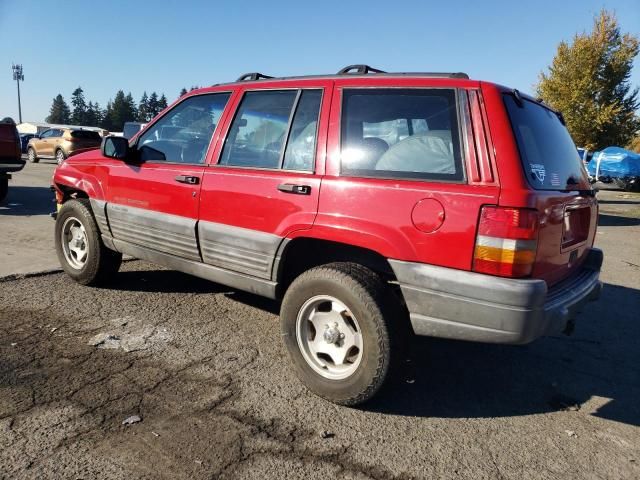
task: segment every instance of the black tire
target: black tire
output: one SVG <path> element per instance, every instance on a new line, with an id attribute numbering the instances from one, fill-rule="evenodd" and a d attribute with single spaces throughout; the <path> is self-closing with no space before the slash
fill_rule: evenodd
<path id="1" fill-rule="evenodd" d="M 67 157 L 62 149 L 57 149 L 55 152 L 55 156 L 57 164 L 60 165 L 62 164 Z"/>
<path id="2" fill-rule="evenodd" d="M 0 176 L 0 202 L 2 202 L 6 197 L 8 193 L 8 178 L 3 176 Z"/>
<path id="3" fill-rule="evenodd" d="M 56 252 L 61 265 L 65 272 L 77 282 L 83 285 L 98 285 L 106 282 L 118 271 L 122 261 L 122 254 L 106 247 L 102 241 L 99 230 L 92 212 L 90 203 L 88 199 L 73 199 L 64 203 L 56 218 L 55 231 L 55 242 Z M 62 231 L 66 221 L 71 218 L 78 220 L 86 232 L 87 248 L 86 260 L 81 268 L 76 268 L 67 260 L 62 243 Z"/>
<path id="4" fill-rule="evenodd" d="M 38 163 L 39 161 L 39 159 L 36 153 L 35 149 L 34 149 L 31 147 L 30 146 L 27 150 L 27 154 L 28 160 L 30 163 Z"/>
<path id="5" fill-rule="evenodd" d="M 397 299 L 382 279 L 371 270 L 359 264 L 339 262 L 325 265 L 308 270 L 293 281 L 283 299 L 281 310 L 281 326 L 283 338 L 293 363 L 296 376 L 315 394 L 336 404 L 351 406 L 360 404 L 372 398 L 381 388 L 402 354 L 400 346 L 406 319 Z M 362 337 L 362 357 L 355 371 L 343 379 L 327 379 L 312 368 L 300 348 L 296 333 L 298 316 L 306 302 L 323 295 L 331 296 L 343 303 L 357 320 Z"/>

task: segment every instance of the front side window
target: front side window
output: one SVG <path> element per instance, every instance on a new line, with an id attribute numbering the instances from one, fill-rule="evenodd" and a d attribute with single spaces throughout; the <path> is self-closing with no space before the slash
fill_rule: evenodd
<path id="1" fill-rule="evenodd" d="M 230 128 L 221 156 L 219 164 L 232 166 L 309 171 L 313 170 L 318 118 L 322 94 L 320 90 L 292 90 L 270 91 L 249 91 L 244 96 Z"/>
<path id="2" fill-rule="evenodd" d="M 203 164 L 210 141 L 230 96 L 230 93 L 217 93 L 189 97 L 175 107 L 158 121 L 140 137 L 137 143 L 141 161 L 164 161 L 174 163 L 197 164 Z"/>
<path id="3" fill-rule="evenodd" d="M 345 175 L 375 177 L 450 180 L 457 181 L 463 179 L 463 174 L 455 91 L 450 89 L 347 89 L 343 93 L 341 136 L 341 173 Z"/>

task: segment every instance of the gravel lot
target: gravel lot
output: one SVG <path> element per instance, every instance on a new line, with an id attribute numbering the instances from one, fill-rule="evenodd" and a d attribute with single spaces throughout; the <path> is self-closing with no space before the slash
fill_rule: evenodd
<path id="1" fill-rule="evenodd" d="M 6 276 L 0 282 L 0 479 L 55 478 L 164 478 L 168 479 L 243 478 L 348 478 L 355 479 L 426 478 L 511 479 L 534 478 L 640 478 L 640 322 L 640 196 L 603 190 L 597 245 L 605 250 L 603 298 L 580 316 L 574 336 L 545 338 L 523 348 L 422 339 L 415 340 L 404 370 L 382 397 L 359 409 L 339 408 L 308 393 L 295 379 L 279 335 L 277 303 L 137 261 L 126 262 L 115 284 L 107 288 L 80 287 L 61 273 L 31 276 Z M 15 185 L 47 188 L 52 165 L 30 165 L 15 177 L 8 203 L 23 203 L 0 211 L 0 276 L 21 271 L 6 267 L 10 256 L 19 264 L 40 256 L 34 268 L 57 266 L 51 247 L 49 205 L 44 194 L 25 195 Z M 123 426 L 124 419 L 138 415 L 140 422 Z"/>

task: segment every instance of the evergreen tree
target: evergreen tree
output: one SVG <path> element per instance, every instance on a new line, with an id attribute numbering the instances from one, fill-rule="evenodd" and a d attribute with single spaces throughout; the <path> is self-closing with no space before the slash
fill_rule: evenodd
<path id="1" fill-rule="evenodd" d="M 60 124 L 68 124 L 70 120 L 70 110 L 68 106 L 64 100 L 61 94 L 58 94 L 53 100 L 49 116 L 47 116 L 45 120 L 47 123 Z"/>
<path id="2" fill-rule="evenodd" d="M 122 131 L 125 122 L 132 121 L 136 119 L 137 112 L 135 107 L 135 103 L 130 93 L 125 96 L 124 91 L 120 90 L 116 94 L 114 100 L 107 105 L 107 117 L 103 123 L 103 128 L 114 131 Z"/>
<path id="3" fill-rule="evenodd" d="M 200 87 L 196 85 L 197 86 L 191 86 L 190 91 L 196 90 L 196 89 L 200 88 Z"/>
<path id="4" fill-rule="evenodd" d="M 144 91 L 139 103 L 138 109 L 137 120 L 139 122 L 146 122 L 149 120 L 148 115 L 148 103 L 149 99 L 147 95 L 146 91 Z"/>
<path id="5" fill-rule="evenodd" d="M 637 88 L 631 89 L 630 78 L 633 61 L 639 51 L 639 38 L 630 34 L 622 34 L 614 14 L 602 10 L 594 20 L 593 32 L 574 35 L 573 43 L 561 42 L 548 73 L 541 73 L 537 91 L 539 96 L 552 107 L 562 112 L 566 120 L 567 126 L 577 145 L 594 150 L 614 145 L 626 145 L 640 128 L 640 119 L 636 114 L 639 105 Z"/>
<path id="6" fill-rule="evenodd" d="M 92 126 L 99 126 L 102 124 L 103 120 L 103 111 L 100 107 L 98 101 L 91 106 L 90 107 L 91 115 L 93 119 L 93 124 L 90 125 Z"/>
<path id="7" fill-rule="evenodd" d="M 130 91 L 125 98 L 125 115 L 126 121 L 136 121 L 137 117 L 137 112 L 138 110 L 135 102 Z"/>
<path id="8" fill-rule="evenodd" d="M 155 91 L 150 95 L 149 99 L 148 106 L 149 119 L 150 120 L 156 116 L 159 112 L 158 97 L 156 92 Z"/>
<path id="9" fill-rule="evenodd" d="M 90 126 L 96 126 L 96 122 L 94 106 L 92 102 L 93 101 L 89 101 L 86 108 L 83 125 Z"/>
<path id="10" fill-rule="evenodd" d="M 185 95 L 187 93 L 188 93 L 187 89 L 183 87 L 180 92 L 179 97 L 181 97 Z"/>
<path id="11" fill-rule="evenodd" d="M 71 123 L 75 125 L 83 125 L 86 123 L 87 105 L 84 97 L 83 90 L 80 86 L 74 90 L 72 94 L 71 101 L 73 108 L 70 119 Z"/>
<path id="12" fill-rule="evenodd" d="M 107 130 L 112 131 L 117 131 L 113 127 L 112 119 L 113 111 L 113 104 L 111 100 L 109 100 L 105 109 L 102 113 L 102 118 L 101 127 Z"/>
<path id="13" fill-rule="evenodd" d="M 168 105 L 167 99 L 164 93 L 163 93 L 160 98 L 158 102 L 158 106 L 159 110 L 160 111 L 164 110 Z"/>

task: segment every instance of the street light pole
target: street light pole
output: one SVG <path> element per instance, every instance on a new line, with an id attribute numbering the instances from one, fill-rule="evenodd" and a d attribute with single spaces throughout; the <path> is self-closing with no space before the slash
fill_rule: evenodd
<path id="1" fill-rule="evenodd" d="M 13 79 L 17 81 L 18 100 L 19 114 L 19 123 L 22 123 L 21 107 L 20 88 L 20 81 L 24 81 L 23 68 L 21 64 L 12 64 L 13 75 Z"/>

